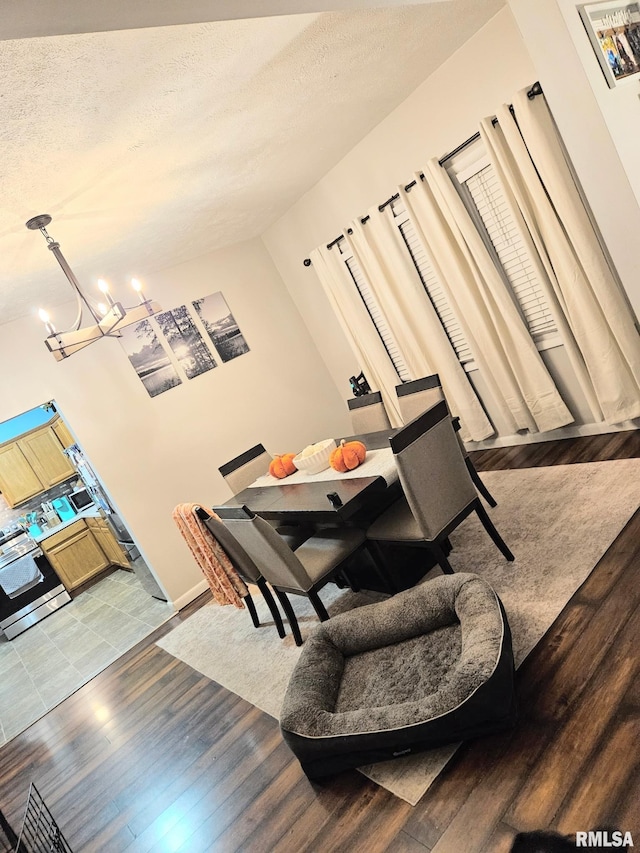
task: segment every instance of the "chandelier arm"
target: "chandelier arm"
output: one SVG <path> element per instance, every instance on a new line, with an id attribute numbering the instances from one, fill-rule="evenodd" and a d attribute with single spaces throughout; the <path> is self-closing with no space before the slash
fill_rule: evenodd
<path id="1" fill-rule="evenodd" d="M 79 301 L 79 315 L 77 321 L 76 329 L 80 327 L 82 308 L 82 302 L 86 306 L 89 312 L 96 322 L 99 323 L 101 319 L 100 315 L 96 311 L 82 292 L 78 281 L 75 275 L 69 266 L 61 251 L 58 242 L 48 242 L 48 250 L 52 251 L 69 282 L 75 291 Z"/>

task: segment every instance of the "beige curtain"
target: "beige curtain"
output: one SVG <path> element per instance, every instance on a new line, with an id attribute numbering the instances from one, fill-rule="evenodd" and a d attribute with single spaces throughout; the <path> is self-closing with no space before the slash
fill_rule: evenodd
<path id="1" fill-rule="evenodd" d="M 549 431 L 573 422 L 573 418 L 563 401 L 537 350 L 505 284 L 497 270 L 477 229 L 448 175 L 434 158 L 427 164 L 422 181 L 417 176 L 416 185 L 409 194 L 401 190 L 404 201 L 459 320 L 462 324 L 481 374 L 501 409 L 501 414 L 512 430 Z"/>
<path id="2" fill-rule="evenodd" d="M 387 206 L 381 213 L 377 207 L 370 210 L 368 221 L 363 225 L 359 218 L 351 224 L 352 233 L 345 238 L 362 269 L 401 351 L 412 379 L 438 373 L 452 414 L 460 416 L 461 436 L 464 440 L 480 441 L 492 435 L 494 431 L 455 353 L 421 281 L 397 226 L 391 207 Z"/>
<path id="3" fill-rule="evenodd" d="M 380 391 L 391 425 L 397 427 L 403 424 L 398 404 L 395 389 L 400 380 L 367 310 L 359 295 L 338 248 L 334 246 L 331 250 L 323 246 L 311 252 L 310 256 L 314 270 L 322 285 L 330 304 L 340 323 L 344 333 L 372 389 Z"/>
<path id="4" fill-rule="evenodd" d="M 513 100 L 514 116 L 506 105 L 500 109 L 496 128 L 489 119 L 482 122 L 481 133 L 497 173 L 513 209 L 521 215 L 536 251 L 534 256 L 542 283 L 554 294 L 550 301 L 575 372 L 596 419 L 615 424 L 640 416 L 640 340 L 633 318 L 614 273 L 610 267 L 576 185 L 553 120 L 543 96 L 529 99 L 523 89 Z"/>

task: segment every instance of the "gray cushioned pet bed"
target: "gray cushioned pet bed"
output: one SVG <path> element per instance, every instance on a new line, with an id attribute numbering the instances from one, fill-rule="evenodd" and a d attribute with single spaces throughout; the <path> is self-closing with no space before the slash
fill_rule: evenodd
<path id="1" fill-rule="evenodd" d="M 310 778 L 326 776 L 345 769 L 386 760 L 450 742 L 454 742 L 498 731 L 515 723 L 514 668 L 510 630 L 502 605 L 492 588 L 477 575 L 460 573 L 435 578 L 386 600 L 339 615 L 320 625 L 306 642 L 287 689 L 282 708 L 280 723 L 282 734 Z"/>

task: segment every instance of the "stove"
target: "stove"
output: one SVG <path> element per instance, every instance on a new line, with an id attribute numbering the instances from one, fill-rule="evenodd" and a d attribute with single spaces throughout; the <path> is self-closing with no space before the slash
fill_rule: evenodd
<path id="1" fill-rule="evenodd" d="M 25 531 L 15 531 L 8 534 L 4 534 L 0 544 L 0 628 L 8 639 L 12 639 L 71 600 L 70 596 L 38 544 Z"/>

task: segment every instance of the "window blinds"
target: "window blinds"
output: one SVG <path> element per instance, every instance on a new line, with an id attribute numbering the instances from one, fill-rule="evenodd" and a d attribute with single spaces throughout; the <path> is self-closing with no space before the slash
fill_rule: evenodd
<path id="1" fill-rule="evenodd" d="M 460 182 L 468 189 L 468 195 L 476 209 L 523 315 L 532 338 L 538 343 L 545 336 L 558 331 L 546 298 L 532 265 L 526 248 L 506 201 L 492 164 L 488 163 L 472 175 Z"/>
<path id="2" fill-rule="evenodd" d="M 389 327 L 373 293 L 359 265 L 353 256 L 347 257 L 345 253 L 344 260 L 359 293 L 367 309 L 399 377 L 402 382 L 410 381 L 411 377 L 397 342 Z M 338 244 L 342 255 L 343 251 L 342 245 Z"/>
<path id="3" fill-rule="evenodd" d="M 430 261 L 413 223 L 407 213 L 403 203 L 399 201 L 394 201 L 392 208 L 398 227 L 427 294 L 458 358 L 463 365 L 473 361 L 473 354 L 459 322 L 451 306 L 440 281 Z"/>

